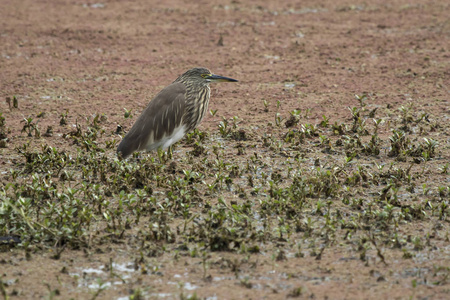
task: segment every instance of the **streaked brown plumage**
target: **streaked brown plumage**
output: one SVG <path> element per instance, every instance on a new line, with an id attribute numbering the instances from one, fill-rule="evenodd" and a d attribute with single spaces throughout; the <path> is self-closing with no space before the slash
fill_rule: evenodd
<path id="1" fill-rule="evenodd" d="M 168 147 L 178 141 L 188 132 L 192 130 L 199 125 L 207 110 L 210 97 L 210 91 L 209 84 L 212 82 L 236 82 L 237 80 L 212 74 L 207 68 L 194 68 L 189 70 L 180 76 L 171 84 L 158 93 L 138 118 L 130 130 L 122 140 L 118 147 L 117 151 L 119 156 L 126 158 L 136 151 L 163 149 Z"/>

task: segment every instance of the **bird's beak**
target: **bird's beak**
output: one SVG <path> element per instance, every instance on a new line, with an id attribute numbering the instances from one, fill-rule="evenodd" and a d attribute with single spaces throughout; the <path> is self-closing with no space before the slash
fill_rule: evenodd
<path id="1" fill-rule="evenodd" d="M 211 82 L 237 82 L 239 81 L 231 78 L 230 78 L 217 75 L 211 74 L 205 78 Z"/>

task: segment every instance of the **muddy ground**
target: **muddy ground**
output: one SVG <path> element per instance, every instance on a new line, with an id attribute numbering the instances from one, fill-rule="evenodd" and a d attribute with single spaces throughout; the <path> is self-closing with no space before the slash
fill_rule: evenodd
<path id="1" fill-rule="evenodd" d="M 448 1 L 180 1 L 156 1 L 4 0 L 0 2 L 0 112 L 3 118 L 0 154 L 0 236 L 17 236 L 22 242 L 1 244 L 0 263 L 1 296 L 12 299 L 68 298 L 81 299 L 281 299 L 289 298 L 332 299 L 444 299 L 450 294 L 449 189 L 450 132 L 449 128 L 450 28 Z M 208 67 L 215 74 L 236 78 L 240 82 L 212 85 L 209 112 L 193 137 L 178 143 L 172 158 L 160 157 L 155 153 L 138 155 L 125 162 L 116 161 L 115 148 L 123 132 L 116 133 L 118 124 L 126 132 L 155 94 L 185 71 L 196 66 Z M 126 195 L 142 195 L 142 205 L 126 201 Z M 297 199 L 292 188 L 300 181 L 305 183 Z M 64 154 L 67 165 L 55 167 L 51 164 Z M 138 182 L 139 165 L 151 170 Z M 96 160 L 105 164 L 84 171 Z M 122 210 L 119 198 L 130 205 Z M 45 216 L 52 208 L 56 217 Z M 73 204 L 78 210 L 66 213 Z M 83 206 L 90 211 L 81 217 Z M 131 179 L 123 180 L 128 169 Z"/>

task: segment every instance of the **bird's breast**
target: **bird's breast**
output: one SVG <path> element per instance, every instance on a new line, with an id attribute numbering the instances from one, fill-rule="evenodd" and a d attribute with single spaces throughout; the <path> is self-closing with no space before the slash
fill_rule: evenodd
<path id="1" fill-rule="evenodd" d="M 185 123 L 187 126 L 187 130 L 188 132 L 192 130 L 198 126 L 202 120 L 208 108 L 209 101 L 210 97 L 210 90 L 209 86 L 207 86 L 196 93 L 194 93 L 186 96 L 187 100 L 188 99 L 186 108 L 186 112 L 184 116 Z"/>

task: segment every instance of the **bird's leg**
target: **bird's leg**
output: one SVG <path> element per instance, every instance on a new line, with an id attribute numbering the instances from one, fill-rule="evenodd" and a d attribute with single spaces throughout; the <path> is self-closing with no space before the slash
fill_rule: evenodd
<path id="1" fill-rule="evenodd" d="M 165 151 L 160 148 L 158 148 L 157 151 L 159 159 L 161 164 L 164 164 L 166 160 L 165 157 Z"/>
<path id="2" fill-rule="evenodd" d="M 167 150 L 167 158 L 169 159 L 173 159 L 173 149 L 174 149 L 173 145 L 170 145 Z"/>

